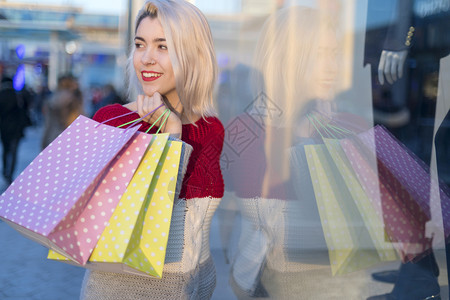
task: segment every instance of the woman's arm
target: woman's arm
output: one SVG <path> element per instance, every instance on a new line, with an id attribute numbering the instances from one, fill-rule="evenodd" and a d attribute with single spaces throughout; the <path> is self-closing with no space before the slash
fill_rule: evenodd
<path id="1" fill-rule="evenodd" d="M 220 167 L 220 156 L 222 151 L 224 139 L 224 130 L 223 126 L 218 119 L 212 119 L 213 121 L 205 126 L 203 124 L 193 128 L 183 140 L 192 146 L 194 150 L 189 160 L 188 169 L 184 182 L 180 197 L 190 198 L 199 197 L 210 197 L 219 198 L 223 197 L 224 183 Z"/>

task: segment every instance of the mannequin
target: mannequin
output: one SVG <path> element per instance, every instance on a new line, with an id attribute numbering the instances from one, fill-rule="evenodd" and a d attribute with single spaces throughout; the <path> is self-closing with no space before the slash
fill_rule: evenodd
<path id="1" fill-rule="evenodd" d="M 383 50 L 380 57 L 380 61 L 378 67 L 378 79 L 381 85 L 384 85 L 384 78 L 390 84 L 394 84 L 397 80 L 403 77 L 404 64 L 407 56 L 408 52 L 407 50 L 395 51 L 387 50 Z"/>

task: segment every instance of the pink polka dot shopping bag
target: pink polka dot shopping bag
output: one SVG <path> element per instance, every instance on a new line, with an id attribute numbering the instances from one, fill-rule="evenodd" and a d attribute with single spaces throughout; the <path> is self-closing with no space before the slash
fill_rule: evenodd
<path id="1" fill-rule="evenodd" d="M 85 264 L 133 175 L 151 139 L 150 135 L 137 133 L 137 127 L 122 129 L 102 124 L 80 115 L 69 127 L 35 158 L 0 197 L 0 218 L 27 237 L 66 256 L 80 264 Z"/>
<path id="2" fill-rule="evenodd" d="M 433 176 L 428 166 L 410 150 L 393 136 L 387 129 L 378 125 L 373 128 L 348 139 L 339 141 L 355 171 L 363 188 L 370 197 L 382 217 L 387 236 L 387 240 L 393 244 L 402 260 L 406 262 L 418 259 L 443 242 L 444 238 L 444 232 L 448 232 L 450 221 L 449 215 L 450 195 L 448 186 Z M 375 160 L 374 164 L 368 166 L 367 162 L 370 159 Z"/>

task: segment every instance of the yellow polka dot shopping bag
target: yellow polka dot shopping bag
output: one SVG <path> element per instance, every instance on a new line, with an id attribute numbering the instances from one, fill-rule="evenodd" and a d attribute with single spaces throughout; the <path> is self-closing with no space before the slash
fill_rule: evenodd
<path id="1" fill-rule="evenodd" d="M 148 135 L 137 133 L 137 127 L 122 129 L 102 124 L 80 115 L 71 125 L 34 159 L 0 197 L 0 218 L 25 236 L 68 257 L 80 264 L 85 264 L 89 257 L 120 198 L 124 192 L 151 139 Z"/>
<path id="2" fill-rule="evenodd" d="M 321 135 L 323 144 L 305 146 L 305 152 L 319 210 L 322 226 L 327 244 L 333 275 L 346 273 L 372 265 L 378 262 L 399 259 L 406 263 L 427 254 L 433 244 L 438 245 L 446 238 L 444 234 L 449 222 L 440 223 L 439 218 L 433 216 L 447 215 L 450 197 L 449 188 L 432 176 L 429 167 L 382 126 L 378 125 L 374 127 L 355 130 L 347 130 L 332 120 L 315 119 L 313 116 L 310 121 Z"/>
<path id="3" fill-rule="evenodd" d="M 305 145 L 305 153 L 320 217 L 322 227 L 328 251 L 332 274 L 339 275 L 366 268 L 380 261 L 379 255 L 370 238 L 370 234 L 364 224 L 364 221 L 343 178 L 342 178 L 325 145 L 317 144 L 315 145 Z"/>
<path id="4" fill-rule="evenodd" d="M 385 240 L 386 233 L 380 208 L 376 209 L 376 201 L 367 194 L 339 142 L 341 138 L 350 134 L 342 129 L 331 124 L 324 125 L 323 120 L 310 116 L 310 121 L 316 128 L 321 137 L 323 143 L 306 145 L 305 152 L 323 230 L 328 249 L 332 275 L 339 275 L 363 269 L 384 261 L 392 261 L 398 258 L 397 253 L 392 244 Z M 366 163 L 377 163 L 374 161 Z"/>
<path id="5" fill-rule="evenodd" d="M 188 158 L 192 147 L 180 141 L 174 140 L 169 140 L 167 134 L 156 134 L 153 139 L 126 191 L 121 198 L 85 267 L 90 269 L 122 273 L 131 273 L 139 275 L 161 278 L 165 259 L 166 249 L 169 233 L 175 196 L 179 193 Z M 65 258 L 50 250 L 48 258 L 53 259 L 64 260 Z"/>

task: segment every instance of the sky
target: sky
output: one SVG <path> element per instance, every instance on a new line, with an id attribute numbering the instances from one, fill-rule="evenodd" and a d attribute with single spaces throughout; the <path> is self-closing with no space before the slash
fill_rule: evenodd
<path id="1" fill-rule="evenodd" d="M 15 3 L 49 4 L 52 5 L 69 5 L 82 7 L 84 12 L 92 13 L 111 14 L 121 14 L 125 12 L 127 6 L 128 0 L 6 0 L 6 2 Z M 232 13 L 237 12 L 241 0 L 227 0 L 223 1 L 213 0 L 194 0 L 196 1 L 191 1 L 205 13 Z M 2 1 L 0 0 L 0 7 Z"/>
<path id="2" fill-rule="evenodd" d="M 126 0 L 14 0 L 12 1 L 8 0 L 5 2 L 18 3 L 43 4 L 56 5 L 70 5 L 75 6 L 82 7 L 85 12 L 93 13 L 116 14 L 120 14 L 124 12 L 126 7 Z"/>
<path id="3" fill-rule="evenodd" d="M 82 7 L 83 11 L 89 13 L 105 14 L 120 15 L 125 13 L 128 1 L 129 0 L 5 0 L 10 3 L 25 3 L 38 4 L 61 5 L 70 5 L 80 7 Z M 242 0 L 190 0 L 206 14 L 232 14 L 238 12 Z M 312 5 L 310 4 L 317 0 L 285 0 L 286 3 L 302 5 Z M 377 23 L 385 23 L 390 16 L 385 15 L 385 19 L 378 19 L 372 18 L 371 21 L 375 24 L 368 24 L 372 26 L 380 25 Z M 377 5 L 381 6 L 388 5 L 392 5 L 392 0 L 378 0 Z M 0 0 L 0 8 L 2 2 L 4 0 Z"/>

